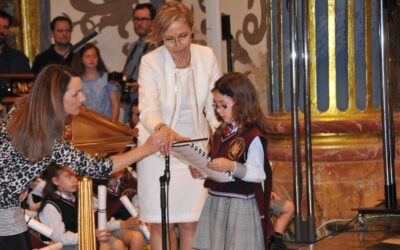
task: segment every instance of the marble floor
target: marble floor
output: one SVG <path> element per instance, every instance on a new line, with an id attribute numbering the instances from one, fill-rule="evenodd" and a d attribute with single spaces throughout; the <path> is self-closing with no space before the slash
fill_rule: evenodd
<path id="1" fill-rule="evenodd" d="M 358 226 L 353 224 L 354 228 L 349 228 L 349 230 L 324 239 L 313 244 L 285 242 L 289 249 L 310 250 L 318 249 L 319 250 L 341 250 L 352 249 L 385 250 L 400 249 L 400 217 L 398 216 L 383 216 L 370 222 L 363 228 L 357 227 Z M 389 239 L 393 239 L 399 243 L 397 244 L 382 242 Z"/>

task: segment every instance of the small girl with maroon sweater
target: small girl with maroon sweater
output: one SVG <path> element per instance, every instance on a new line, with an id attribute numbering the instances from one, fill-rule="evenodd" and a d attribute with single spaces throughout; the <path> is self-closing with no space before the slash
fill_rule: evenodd
<path id="1" fill-rule="evenodd" d="M 209 195 L 202 211 L 198 224 L 193 245 L 194 249 L 237 249 L 258 250 L 265 249 L 267 236 L 274 232 L 269 218 L 269 203 L 272 181 L 272 174 L 267 155 L 267 144 L 265 124 L 265 118 L 260 107 L 255 88 L 247 77 L 240 73 L 230 73 L 219 79 L 212 90 L 214 101 L 215 114 L 222 123 L 213 136 L 211 151 L 212 161 L 208 164 L 209 168 L 216 171 L 229 173 L 234 177 L 234 181 L 225 183 L 219 183 L 207 178 L 205 182 L 205 187 L 209 188 Z M 190 166 L 192 176 L 196 178 L 201 177 L 201 173 Z M 264 181 L 264 192 L 262 185 Z"/>

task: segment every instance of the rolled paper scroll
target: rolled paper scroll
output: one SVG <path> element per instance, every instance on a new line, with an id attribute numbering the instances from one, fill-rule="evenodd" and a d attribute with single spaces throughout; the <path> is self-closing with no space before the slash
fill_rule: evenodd
<path id="1" fill-rule="evenodd" d="M 125 194 L 124 196 L 120 197 L 120 199 L 123 204 L 130 214 L 134 217 L 138 216 L 138 212 L 129 199 Z M 144 224 L 140 224 L 139 227 L 144 236 L 147 242 L 148 241 L 150 240 L 150 233 L 146 225 Z"/>
<path id="2" fill-rule="evenodd" d="M 107 187 L 103 185 L 99 185 L 98 188 L 98 229 L 102 230 L 107 228 L 107 219 L 106 211 L 107 191 Z"/>
<path id="3" fill-rule="evenodd" d="M 140 229 L 147 242 L 149 242 L 150 238 L 150 233 L 147 227 L 144 223 L 141 223 L 139 226 Z"/>
<path id="4" fill-rule="evenodd" d="M 133 205 L 129 199 L 125 194 L 124 196 L 120 197 L 120 199 L 123 204 L 128 211 L 131 215 L 132 216 L 134 217 L 138 216 L 138 213 L 136 209 Z"/>
<path id="5" fill-rule="evenodd" d="M 33 218 L 28 217 L 30 216 L 25 215 L 25 219 L 29 227 L 43 235 L 49 238 L 52 238 L 50 237 L 53 231 L 53 229 L 46 225 L 40 222 Z"/>

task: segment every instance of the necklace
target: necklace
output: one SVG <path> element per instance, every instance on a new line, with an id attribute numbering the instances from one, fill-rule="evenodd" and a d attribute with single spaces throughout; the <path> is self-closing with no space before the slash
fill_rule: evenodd
<path id="1" fill-rule="evenodd" d="M 187 53 L 183 53 L 181 57 L 177 56 L 172 58 L 175 64 L 176 68 L 185 68 L 189 66 L 191 58 L 190 51 Z"/>

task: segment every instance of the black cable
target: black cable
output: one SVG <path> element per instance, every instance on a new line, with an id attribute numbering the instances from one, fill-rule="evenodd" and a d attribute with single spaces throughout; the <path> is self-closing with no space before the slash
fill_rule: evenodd
<path id="1" fill-rule="evenodd" d="M 334 235 L 337 235 L 346 231 L 347 231 L 346 228 L 350 223 L 358 219 L 358 215 L 356 216 L 352 219 L 349 221 L 338 230 L 336 230 L 336 231 L 326 235 L 323 237 L 319 239 L 314 243 L 316 243 L 324 239 Z"/>

